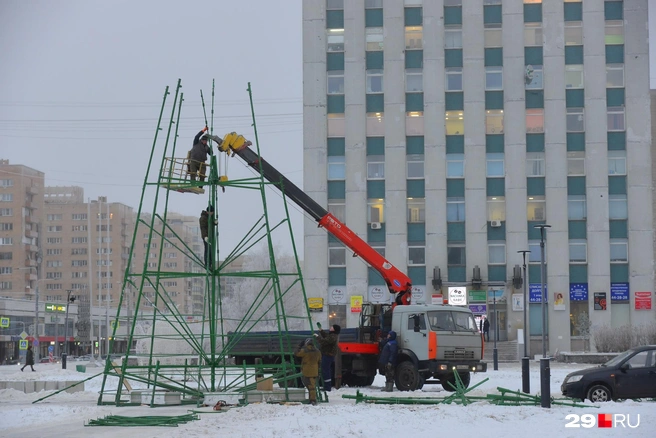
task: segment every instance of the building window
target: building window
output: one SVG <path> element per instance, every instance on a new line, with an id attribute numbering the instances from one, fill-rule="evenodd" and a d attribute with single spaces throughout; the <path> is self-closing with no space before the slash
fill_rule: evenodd
<path id="1" fill-rule="evenodd" d="M 384 113 L 367 113 L 366 126 L 366 136 L 374 137 L 377 136 L 384 136 Z"/>
<path id="2" fill-rule="evenodd" d="M 625 107 L 621 106 L 622 107 L 607 107 L 607 131 L 614 132 L 625 131 Z"/>
<path id="3" fill-rule="evenodd" d="M 54 221 L 63 220 L 63 215 L 61 214 L 48 214 L 47 217 L 47 221 Z"/>
<path id="4" fill-rule="evenodd" d="M 382 256 L 385 257 L 385 246 L 376 246 L 381 244 L 377 243 L 370 243 L 370 246 L 377 252 Z"/>
<path id="5" fill-rule="evenodd" d="M 501 242 L 488 242 L 488 264 L 493 265 L 502 265 L 506 263 L 506 247 L 505 243 Z"/>
<path id="6" fill-rule="evenodd" d="M 487 197 L 487 221 L 506 221 L 505 208 L 505 197 L 501 196 L 496 196 L 492 197 Z"/>
<path id="7" fill-rule="evenodd" d="M 544 109 L 526 109 L 526 133 L 544 133 Z"/>
<path id="8" fill-rule="evenodd" d="M 569 242 L 569 263 L 587 263 L 587 244 L 586 240 L 582 239 L 570 239 Z"/>
<path id="9" fill-rule="evenodd" d="M 342 267 L 346 266 L 346 249 L 341 242 L 329 241 L 329 267 Z"/>
<path id="10" fill-rule="evenodd" d="M 448 197 L 447 200 L 447 222 L 465 222 L 465 201 L 464 197 Z"/>
<path id="11" fill-rule="evenodd" d="M 464 243 L 462 244 L 456 244 L 452 243 L 447 245 L 447 262 L 449 266 L 466 266 L 466 252 Z"/>
<path id="12" fill-rule="evenodd" d="M 344 114 L 328 114 L 327 129 L 328 137 L 345 137 L 345 121 Z"/>
<path id="13" fill-rule="evenodd" d="M 568 154 L 568 176 L 585 176 L 585 151 L 568 151 L 567 156 Z"/>
<path id="14" fill-rule="evenodd" d="M 9 216 L 13 216 L 13 209 L 9 208 L 0 208 L 0 216 L 9 217 Z"/>
<path id="15" fill-rule="evenodd" d="M 611 263 L 624 263 L 628 262 L 628 243 L 627 239 L 610 239 L 610 259 Z"/>
<path id="16" fill-rule="evenodd" d="M 530 152 L 526 154 L 526 177 L 545 177 L 545 156 L 544 152 Z"/>
<path id="17" fill-rule="evenodd" d="M 383 43 L 383 27 L 369 27 L 365 29 L 366 45 L 366 51 L 382 51 L 384 46 Z"/>
<path id="18" fill-rule="evenodd" d="M 587 217 L 586 199 L 585 195 L 568 195 L 568 220 L 585 220 Z"/>
<path id="19" fill-rule="evenodd" d="M 407 179 L 424 179 L 424 154 L 411 154 L 407 156 Z"/>
<path id="20" fill-rule="evenodd" d="M 12 245 L 13 243 L 13 238 L 9 237 L 1 237 L 0 240 L 0 245 L 5 246 Z"/>
<path id="21" fill-rule="evenodd" d="M 378 9 L 383 8 L 383 0 L 365 0 L 365 9 Z"/>
<path id="22" fill-rule="evenodd" d="M 546 204 L 544 196 L 529 196 L 527 202 L 527 215 L 528 221 L 542 221 L 546 220 Z"/>
<path id="23" fill-rule="evenodd" d="M 606 75 L 607 81 L 606 88 L 622 88 L 625 86 L 624 79 L 624 64 L 606 64 Z"/>
<path id="24" fill-rule="evenodd" d="M 492 67 L 485 67 L 486 78 L 485 87 L 486 90 L 503 90 L 503 67 L 499 66 L 494 66 Z"/>
<path id="25" fill-rule="evenodd" d="M 426 264 L 425 259 L 425 246 L 424 242 L 419 245 L 415 242 L 409 243 L 408 250 L 408 266 L 423 266 Z"/>
<path id="26" fill-rule="evenodd" d="M 537 46 L 543 46 L 543 38 L 542 23 L 524 23 L 524 44 L 526 47 Z"/>
<path id="27" fill-rule="evenodd" d="M 341 155 L 339 156 L 328 156 L 328 180 L 345 180 L 345 156 Z"/>
<path id="28" fill-rule="evenodd" d="M 584 80 L 583 65 L 579 64 L 571 64 L 565 66 L 565 74 L 566 88 L 571 89 L 579 89 L 583 88 Z"/>
<path id="29" fill-rule="evenodd" d="M 459 26 L 456 27 L 452 26 L 446 26 L 444 35 L 445 41 L 445 49 L 462 49 L 462 28 Z"/>
<path id="30" fill-rule="evenodd" d="M 424 136 L 424 120 L 423 111 L 412 111 L 406 113 L 406 136 Z"/>
<path id="31" fill-rule="evenodd" d="M 543 65 L 536 65 L 534 66 L 527 66 L 525 74 L 525 89 L 543 89 Z"/>
<path id="32" fill-rule="evenodd" d="M 48 232 L 62 232 L 63 230 L 63 226 L 59 225 L 57 226 L 48 226 L 47 229 Z"/>
<path id="33" fill-rule="evenodd" d="M 423 47 L 422 41 L 423 39 L 423 26 L 405 26 L 405 40 L 406 50 L 421 50 Z"/>
<path id="34" fill-rule="evenodd" d="M 608 175 L 626 175 L 626 150 L 612 150 L 608 152 Z"/>
<path id="35" fill-rule="evenodd" d="M 344 29 L 327 29 L 327 52 L 344 52 Z"/>
<path id="36" fill-rule="evenodd" d="M 368 223 L 376 222 L 380 223 L 384 223 L 384 199 L 368 199 L 368 215 L 367 219 Z"/>
<path id="37" fill-rule="evenodd" d="M 425 223 L 425 198 L 408 198 L 407 201 L 408 214 L 407 223 Z"/>
<path id="38" fill-rule="evenodd" d="M 582 21 L 565 21 L 565 45 L 583 45 L 583 36 Z"/>
<path id="39" fill-rule="evenodd" d="M 74 244 L 86 244 L 87 242 L 87 237 L 72 237 L 71 243 Z"/>
<path id="40" fill-rule="evenodd" d="M 380 180 L 385 178 L 385 157 L 382 155 L 372 155 L 367 157 L 367 179 L 372 180 Z"/>
<path id="41" fill-rule="evenodd" d="M 504 131 L 504 114 L 503 110 L 486 110 L 486 134 L 502 134 Z"/>
<path id="42" fill-rule="evenodd" d="M 462 68 L 458 67 L 458 68 L 445 68 L 446 80 L 446 91 L 463 91 L 463 83 Z"/>
<path id="43" fill-rule="evenodd" d="M 332 71 L 327 71 L 327 94 L 344 94 L 344 71 L 339 71 L 336 70 Z"/>
<path id="44" fill-rule="evenodd" d="M 504 161 L 504 153 L 486 153 L 486 177 L 501 177 L 505 176 Z"/>
<path id="45" fill-rule="evenodd" d="M 528 249 L 530 250 L 529 259 L 529 263 L 541 263 L 541 252 L 540 241 L 536 240 L 528 240 Z M 547 243 L 545 240 L 545 254 L 546 256 Z"/>
<path id="46" fill-rule="evenodd" d="M 567 132 L 585 132 L 585 127 L 584 108 L 566 108 L 566 128 Z"/>
<path id="47" fill-rule="evenodd" d="M 484 31 L 484 48 L 491 48 L 502 47 L 502 32 L 501 23 L 489 23 L 485 24 Z"/>
<path id="48" fill-rule="evenodd" d="M 9 187 L 13 187 L 13 180 L 11 179 L 0 179 L 0 187 L 4 187 L 5 188 Z"/>
<path id="49" fill-rule="evenodd" d="M 605 45 L 620 45 L 624 44 L 624 33 L 623 20 L 609 20 L 605 22 Z"/>
<path id="50" fill-rule="evenodd" d="M 457 110 L 455 111 L 446 111 L 445 116 L 446 135 L 464 135 L 464 112 L 461 110 Z"/>
<path id="51" fill-rule="evenodd" d="M 464 154 L 447 154 L 446 157 L 447 174 L 447 178 L 464 178 Z"/>
<path id="52" fill-rule="evenodd" d="M 366 71 L 366 81 L 367 93 L 374 94 L 383 93 L 383 69 L 370 69 Z"/>
<path id="53" fill-rule="evenodd" d="M 619 195 L 609 195 L 609 219 L 614 220 L 624 220 L 628 219 L 628 215 L 627 196 L 623 194 Z"/>
<path id="54" fill-rule="evenodd" d="M 340 221 L 345 223 L 345 213 L 346 207 L 345 200 L 336 200 L 332 199 L 328 201 L 328 211 Z"/>
<path id="55" fill-rule="evenodd" d="M 423 69 L 406 69 L 406 92 L 423 92 Z"/>
<path id="56" fill-rule="evenodd" d="M 62 243 L 62 239 L 60 238 L 47 238 L 46 241 L 49 244 L 58 244 Z"/>

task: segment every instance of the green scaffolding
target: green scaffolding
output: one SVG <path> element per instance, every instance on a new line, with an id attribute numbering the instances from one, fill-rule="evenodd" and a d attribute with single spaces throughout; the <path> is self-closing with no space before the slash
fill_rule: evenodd
<path id="1" fill-rule="evenodd" d="M 146 172 L 119 303 L 110 343 L 110 353 L 106 358 L 98 404 L 113 404 L 120 406 L 143 403 L 145 397 L 152 407 L 158 405 L 159 396 L 177 394 L 182 403 L 204 405 L 209 395 L 222 397 L 229 394 L 237 398 L 240 403 L 247 403 L 247 393 L 257 389 L 259 380 L 270 377 L 276 385 L 277 400 L 290 401 L 292 391 L 297 397 L 299 371 L 292 354 L 299 341 L 289 330 L 311 327 L 311 319 L 283 186 L 273 187 L 284 212 L 279 220 L 269 216 L 267 194 L 275 183 L 268 182 L 261 175 L 232 181 L 219 174 L 219 154 L 214 144 L 207 169 L 207 181 L 190 180 L 187 165 L 187 139 L 178 147 L 178 130 L 184 97 L 179 79 L 171 103 L 166 103 L 172 93 L 166 87 Z M 168 210 L 175 211 L 178 196 L 198 196 L 200 210 L 209 205 L 215 206 L 218 224 L 210 222 L 209 243 L 214 250 L 213 266 L 204 266 L 202 241 L 195 245 L 171 225 Z M 220 196 L 240 196 L 241 191 L 255 192 L 261 212 L 243 219 L 252 221 L 249 231 L 227 254 L 219 254 L 221 232 L 230 233 L 230 224 L 221 222 Z M 183 281 L 203 312 L 191 311 L 178 305 L 166 283 Z M 246 280 L 253 286 L 253 296 L 238 316 L 230 306 L 242 297 L 233 297 L 227 285 Z M 280 269 L 275 255 L 273 238 L 287 237 L 293 252 L 293 269 Z M 268 267 L 249 270 L 241 264 L 248 253 L 258 248 L 268 253 Z M 176 248 L 185 260 L 175 260 L 185 269 L 168 269 L 163 248 Z M 254 132 L 254 145 L 260 153 L 251 88 L 249 83 L 248 88 Z M 257 347 L 259 338 L 268 340 L 261 351 L 243 347 L 245 339 Z M 135 266 L 135 254 L 140 250 L 147 252 L 142 266 Z M 125 338 L 128 351 L 116 351 L 119 336 Z M 214 130 L 214 87 L 213 83 L 210 133 Z M 171 111 L 168 122 L 162 120 L 167 109 Z M 118 378 L 118 386 L 107 381 L 109 377 Z M 235 350 L 240 349 L 239 364 L 235 360 Z M 150 247 L 158 256 L 149 258 Z M 133 304 L 126 312 L 125 300 Z M 122 324 L 126 333 L 118 332 Z M 205 103 L 201 92 L 204 113 Z"/>

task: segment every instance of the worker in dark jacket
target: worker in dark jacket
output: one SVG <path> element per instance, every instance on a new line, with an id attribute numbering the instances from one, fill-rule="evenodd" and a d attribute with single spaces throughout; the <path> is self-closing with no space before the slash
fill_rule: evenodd
<path id="1" fill-rule="evenodd" d="M 200 182 L 205 180 L 206 162 L 208 154 L 212 156 L 212 151 L 208 144 L 208 140 L 209 136 L 206 132 L 208 128 L 207 126 L 195 136 L 192 148 L 189 153 L 189 164 L 190 180 L 196 180 L 196 176 L 198 175 Z"/>
<path id="2" fill-rule="evenodd" d="M 34 355 L 34 353 L 32 349 L 32 346 L 28 346 L 26 354 L 26 360 L 25 364 L 21 369 L 21 371 L 23 371 L 25 367 L 29 365 L 30 366 L 32 371 L 36 371 L 35 370 L 33 366 L 35 362 Z"/>
<path id="3" fill-rule="evenodd" d="M 202 211 L 199 219 L 199 223 L 201 234 L 203 240 L 204 246 L 204 261 L 206 269 L 211 269 L 213 264 L 212 263 L 213 260 L 211 243 L 213 243 L 214 239 L 210 240 L 210 229 L 209 224 L 213 221 L 213 225 L 218 224 L 216 219 L 213 220 L 214 213 L 214 209 L 212 205 L 209 205 L 206 209 Z M 215 229 L 212 227 L 212 231 Z"/>
<path id="4" fill-rule="evenodd" d="M 394 381 L 396 364 L 397 364 L 398 344 L 396 338 L 396 331 L 390 331 L 387 337 L 387 341 L 384 345 L 379 358 L 379 371 L 386 376 L 386 380 L 385 389 L 382 391 L 392 392 L 393 390 Z"/>
<path id="5" fill-rule="evenodd" d="M 317 338 L 322 356 L 321 369 L 322 367 L 322 376 L 324 383 L 324 390 L 328 392 L 332 390 L 332 369 L 334 364 L 335 358 L 339 351 L 338 342 L 338 336 L 341 330 L 340 326 L 336 324 L 332 325 L 328 333 L 322 329 L 320 323 L 316 323 L 320 330 L 318 334 L 314 334 Z"/>
<path id="6" fill-rule="evenodd" d="M 318 377 L 322 356 L 321 352 L 316 349 L 312 338 L 308 338 L 300 343 L 295 352 L 295 356 L 302 358 L 301 367 L 301 371 L 302 375 L 301 379 L 304 385 L 308 390 L 310 404 L 317 405 L 316 390 L 316 384 Z"/>

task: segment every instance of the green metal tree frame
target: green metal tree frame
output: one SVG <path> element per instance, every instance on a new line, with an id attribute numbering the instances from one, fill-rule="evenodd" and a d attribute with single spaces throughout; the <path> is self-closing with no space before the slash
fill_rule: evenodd
<path id="1" fill-rule="evenodd" d="M 133 394 L 146 395 L 154 406 L 156 394 L 178 392 L 183 403 L 201 405 L 209 393 L 243 393 L 255 389 L 257 378 L 269 373 L 287 398 L 298 374 L 291 347 L 298 341 L 290 336 L 290 320 L 297 319 L 307 327 L 311 327 L 311 320 L 284 189 L 280 186 L 285 217 L 272 224 L 268 211 L 266 189 L 269 184 L 262 176 L 231 181 L 219 176 L 217 155 L 211 155 L 207 181 L 190 180 L 186 170 L 187 158 L 175 158 L 179 124 L 184 96 L 178 79 L 162 149 L 159 143 L 169 86 L 165 91 L 142 191 L 132 243 L 119 301 L 110 344 L 110 353 L 106 358 L 98 404 L 130 405 L 135 403 Z M 206 267 L 202 256 L 198 256 L 191 245 L 168 224 L 168 209 L 175 204 L 171 192 L 205 194 L 202 185 L 208 189 L 208 205 L 218 206 L 218 191 L 227 187 L 260 191 L 262 213 L 239 243 L 223 258 L 219 258 L 220 227 L 211 221 L 208 239 L 214 254 L 212 266 Z M 231 277 L 235 279 L 256 278 L 260 287 L 246 313 L 232 322 L 225 307 L 230 298 L 224 284 Z M 165 283 L 176 280 L 204 286 L 202 318 L 181 312 L 167 288 Z M 273 348 L 270 344 L 264 351 L 249 351 L 252 360 L 234 363 L 233 350 L 244 337 L 257 338 L 256 330 L 266 323 L 275 325 Z M 272 235 L 282 231 L 290 240 L 295 266 L 294 272 L 280 272 L 277 266 Z M 234 269 L 233 265 L 257 245 L 264 245 L 268 253 L 270 267 L 251 271 Z M 184 272 L 164 269 L 164 247 L 179 249 L 184 255 Z M 159 248 L 158 258 L 150 259 L 147 250 L 142 266 L 133 266 L 137 242 L 140 235 L 147 235 L 146 248 Z M 120 360 L 112 360 L 119 324 L 125 324 L 128 350 Z M 250 82 L 248 90 L 258 155 L 259 143 Z M 122 311 L 124 302 L 129 295 L 134 297 L 134 313 Z M 291 313 L 286 306 L 291 300 L 300 303 L 300 310 Z M 274 359 L 264 365 L 254 358 L 264 355 Z M 152 214 L 143 213 L 148 201 L 152 202 Z M 212 88 L 212 126 L 214 111 L 214 82 Z M 118 385 L 108 382 L 109 377 L 118 378 Z M 228 325 L 236 326 L 231 334 L 227 332 Z M 271 337 L 271 331 L 261 336 Z"/>

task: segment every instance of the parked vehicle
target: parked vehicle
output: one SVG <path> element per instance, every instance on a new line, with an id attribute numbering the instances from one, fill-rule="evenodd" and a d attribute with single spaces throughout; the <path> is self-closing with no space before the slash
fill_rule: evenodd
<path id="1" fill-rule="evenodd" d="M 650 345 L 633 348 L 622 353 L 599 367 L 591 368 L 573 372 L 567 375 L 561 386 L 562 394 L 567 397 L 584 400 L 588 399 L 593 402 L 603 402 L 621 399 L 649 398 L 656 397 L 656 345 Z"/>

